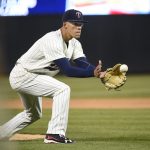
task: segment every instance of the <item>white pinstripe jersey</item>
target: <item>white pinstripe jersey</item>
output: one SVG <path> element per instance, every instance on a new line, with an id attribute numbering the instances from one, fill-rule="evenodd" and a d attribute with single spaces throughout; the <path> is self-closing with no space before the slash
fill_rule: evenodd
<path id="1" fill-rule="evenodd" d="M 80 57 L 85 57 L 81 44 L 77 39 L 73 38 L 69 41 L 68 48 L 62 37 L 62 35 L 60 29 L 59 30 L 50 32 L 45 35 L 35 42 L 31 48 L 23 55 L 22 55 L 20 59 L 18 59 L 17 63 L 21 64 L 23 67 L 24 68 L 30 72 L 41 73 L 47 74 L 51 76 L 52 76 L 56 75 L 59 71 L 59 68 L 55 65 L 53 61 L 65 57 L 72 60 L 76 59 Z M 45 68 L 50 67 L 53 69 L 51 71 L 48 69 Z"/>

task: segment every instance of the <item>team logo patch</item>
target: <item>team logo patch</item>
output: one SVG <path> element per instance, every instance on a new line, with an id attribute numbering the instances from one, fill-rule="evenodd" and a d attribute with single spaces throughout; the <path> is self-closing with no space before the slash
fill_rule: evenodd
<path id="1" fill-rule="evenodd" d="M 76 12 L 76 16 L 79 18 L 81 18 L 81 14 L 82 16 L 81 12 Z"/>

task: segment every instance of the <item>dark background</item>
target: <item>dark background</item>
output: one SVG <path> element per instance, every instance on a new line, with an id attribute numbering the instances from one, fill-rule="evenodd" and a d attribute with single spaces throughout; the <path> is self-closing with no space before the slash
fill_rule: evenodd
<path id="1" fill-rule="evenodd" d="M 80 39 L 85 53 L 89 61 L 95 65 L 97 64 L 99 59 L 101 59 L 103 63 L 103 69 L 110 67 L 117 63 L 124 63 L 128 65 L 130 73 L 150 73 L 150 19 L 150 15 L 119 15 L 113 16 L 85 16 L 85 19 L 90 22 L 84 26 L 81 38 Z M 61 19 L 62 15 L 45 15 L 39 16 L 17 17 L 1 17 L 0 20 L 0 73 L 8 74 L 10 72 L 18 58 L 29 49 L 36 40 L 48 32 L 59 29 L 62 24 Z"/>

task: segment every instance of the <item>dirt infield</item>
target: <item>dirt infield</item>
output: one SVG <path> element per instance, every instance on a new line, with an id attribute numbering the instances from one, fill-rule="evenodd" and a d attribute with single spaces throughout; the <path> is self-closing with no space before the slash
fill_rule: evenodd
<path id="1" fill-rule="evenodd" d="M 16 134 L 14 135 L 8 140 L 13 141 L 24 141 L 31 140 L 44 139 L 44 136 L 46 135 L 34 134 Z"/>
<path id="2" fill-rule="evenodd" d="M 70 101 L 70 108 L 76 108 L 87 109 L 91 108 L 95 109 L 102 108 L 106 109 L 119 108 L 150 108 L 150 98 L 135 98 L 137 99 L 129 98 L 121 98 L 119 99 L 89 99 L 85 100 L 81 99 L 74 99 Z M 16 100 L 9 100 L 1 102 L 0 103 L 1 108 L 6 108 L 19 109 L 23 109 L 23 106 L 20 100 L 18 99 Z M 51 108 L 52 106 L 52 101 L 47 99 L 43 99 L 43 108 Z"/>

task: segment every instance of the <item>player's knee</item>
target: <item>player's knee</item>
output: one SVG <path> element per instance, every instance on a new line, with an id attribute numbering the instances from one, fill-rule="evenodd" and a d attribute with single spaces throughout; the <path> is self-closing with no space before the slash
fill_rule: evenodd
<path id="1" fill-rule="evenodd" d="M 71 88 L 70 90 L 70 86 L 66 85 L 65 86 L 65 90 L 67 90 L 70 94 Z"/>
<path id="2" fill-rule="evenodd" d="M 61 89 L 61 91 L 67 93 L 65 94 L 70 94 L 71 89 L 70 88 L 69 86 L 65 84 Z"/>
<path id="3" fill-rule="evenodd" d="M 68 85 L 64 84 L 60 86 L 59 89 L 55 92 L 54 97 L 60 94 L 64 93 L 66 97 L 68 95 L 69 97 L 71 89 L 70 88 Z"/>
<path id="4" fill-rule="evenodd" d="M 30 121 L 28 122 L 33 122 L 41 118 L 42 117 L 42 113 L 37 111 L 32 112 L 30 111 L 26 111 L 26 118 Z"/>
<path id="5" fill-rule="evenodd" d="M 33 120 L 37 120 L 41 118 L 42 118 L 42 113 L 37 112 L 37 113 L 34 114 Z"/>

